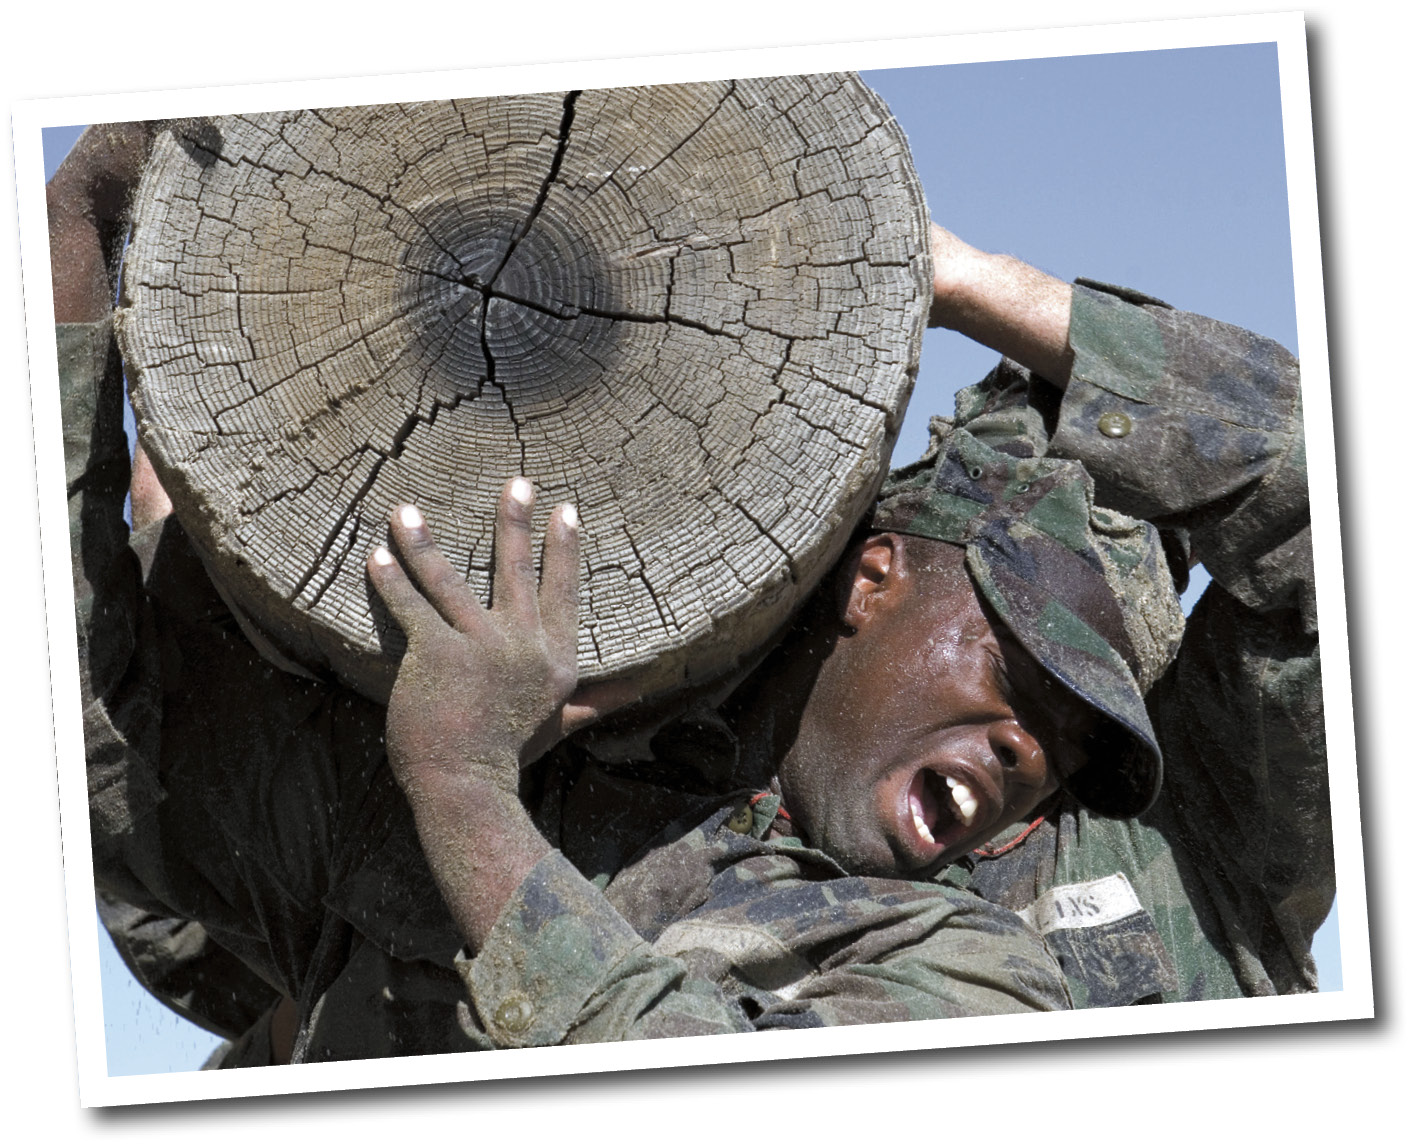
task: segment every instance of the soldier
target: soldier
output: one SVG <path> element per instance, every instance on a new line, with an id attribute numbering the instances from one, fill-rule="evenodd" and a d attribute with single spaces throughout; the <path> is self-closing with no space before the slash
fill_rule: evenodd
<path id="1" fill-rule="evenodd" d="M 153 483 L 135 481 L 131 543 L 119 521 L 127 468 L 99 245 L 106 174 L 134 170 L 132 140 L 117 131 L 84 140 L 50 188 L 97 876 L 106 920 L 141 979 L 180 1010 L 237 1040 L 224 1064 L 324 1059 L 1266 993 L 1316 988 L 1308 945 L 1332 898 L 1328 808 L 1296 364 L 1277 345 L 1125 290 L 1060 283 L 1014 260 L 977 252 L 938 229 L 934 318 L 1011 356 L 934 426 L 928 457 L 895 474 L 840 567 L 749 681 L 658 731 L 632 761 L 602 760 L 581 732 L 625 697 L 574 690 L 577 519 L 570 506 L 553 514 L 538 586 L 526 531 L 532 486 L 511 481 L 499 503 L 495 607 L 486 611 L 449 569 L 414 507 L 393 514 L 395 550 L 372 553 L 367 570 L 411 643 L 387 712 L 342 690 L 275 672 L 243 640 Z M 1215 579 L 1183 636 L 1175 592 L 1194 551 Z"/>
<path id="2" fill-rule="evenodd" d="M 1034 371 L 1008 361 L 958 401 L 958 419 L 935 421 L 929 455 L 891 477 L 860 540 L 775 653 L 726 705 L 724 722 L 758 791 L 656 839 L 599 892 L 536 831 L 518 790 L 519 773 L 574 719 L 576 515 L 566 506 L 551 519 L 537 601 L 528 536 L 529 483 L 512 481 L 500 503 L 496 607 L 484 610 L 441 556 L 414 507 L 394 513 L 391 532 L 420 592 L 388 549 L 371 555 L 368 574 L 411 638 L 388 713 L 388 759 L 411 804 L 432 871 L 476 958 L 462 964 L 474 1011 L 494 1045 L 943 1015 L 942 987 L 926 977 L 948 935 L 894 879 L 940 881 L 921 901 L 949 903 L 961 884 L 1018 910 L 1045 935 L 1078 1004 L 1109 1005 L 1317 988 L 1307 947 L 1331 900 L 1315 629 L 1296 364 L 1279 346 L 1124 290 L 1061 283 L 1013 260 L 979 252 L 936 229 L 936 319 L 1028 360 Z M 1183 576 L 1194 543 L 1216 579 L 1185 637 L 1170 567 Z M 1163 743 L 1170 759 L 1166 796 L 1160 803 Z"/>

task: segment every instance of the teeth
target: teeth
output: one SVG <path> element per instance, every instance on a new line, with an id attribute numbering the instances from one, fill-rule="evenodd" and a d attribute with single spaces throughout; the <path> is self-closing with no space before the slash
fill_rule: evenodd
<path id="1" fill-rule="evenodd" d="M 951 791 L 952 798 L 963 823 L 967 826 L 972 824 L 978 809 L 978 801 L 967 786 L 950 777 L 946 777 L 946 782 Z"/>
<path id="2" fill-rule="evenodd" d="M 973 825 L 979 808 L 978 800 L 968 786 L 947 775 L 945 781 L 950 793 L 957 815 L 966 827 Z M 935 840 L 918 806 L 913 803 L 912 809 L 913 821 L 919 836 L 926 842 L 934 844 Z"/>

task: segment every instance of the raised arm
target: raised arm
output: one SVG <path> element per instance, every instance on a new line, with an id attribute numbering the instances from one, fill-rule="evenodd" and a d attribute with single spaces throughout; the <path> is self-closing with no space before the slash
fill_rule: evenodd
<path id="1" fill-rule="evenodd" d="M 153 124 L 123 123 L 86 128 L 47 187 L 49 229 L 94 869 L 102 919 L 139 980 L 177 1013 L 234 1039 L 252 1030 L 296 979 L 247 924 L 249 898 L 316 905 L 327 888 L 315 850 L 334 834 L 335 792 L 347 776 L 329 747 L 315 742 L 318 688 L 288 688 L 245 642 L 171 512 L 171 504 L 139 447 L 132 461 L 124 428 L 124 376 L 113 333 L 113 304 L 130 203 L 154 136 Z M 294 829 L 266 810 L 242 823 L 241 813 L 256 790 L 293 809 Z M 260 869 L 256 845 L 273 835 L 282 871 Z M 220 788 L 242 775 L 250 777 L 245 791 Z M 301 750 L 312 765 L 300 774 L 292 766 Z M 258 783 L 259 768 L 268 767 L 269 784 Z M 123 510 L 130 492 L 132 528 Z"/>
<path id="2" fill-rule="evenodd" d="M 128 443 L 123 428 L 123 374 L 112 331 L 113 298 L 129 200 L 150 147 L 150 133 L 143 123 L 87 127 L 47 187 L 49 230 L 75 596 L 78 624 L 81 682 L 91 727 L 86 729 L 91 745 L 100 738 L 137 749 L 120 730 L 109 725 L 103 709 L 133 659 L 141 572 L 135 554 L 128 547 L 129 530 L 123 514 L 131 472 Z M 158 799 L 154 783 L 119 759 L 89 759 L 99 828 L 107 813 L 119 818 Z"/>
<path id="3" fill-rule="evenodd" d="M 934 281 L 933 325 L 945 325 L 989 346 L 1064 394 L 1033 446 L 1042 452 L 1081 460 L 1095 480 L 1099 503 L 1172 530 L 1184 530 L 1214 579 L 1252 609 L 1295 606 L 1306 631 L 1316 631 L 1298 367 L 1292 355 L 1270 340 L 1212 319 L 1176 310 L 1143 295 L 1089 283 L 1067 284 L 1009 256 L 980 252 L 939 227 L 933 227 Z M 1031 379 L 1004 370 L 964 396 L 964 424 L 1036 401 Z"/>
<path id="4" fill-rule="evenodd" d="M 952 329 L 1011 358 L 1061 387 L 1066 384 L 1074 357 L 1068 343 L 1072 286 L 1011 256 L 980 251 L 938 225 L 932 223 L 933 300 L 928 324 Z"/>

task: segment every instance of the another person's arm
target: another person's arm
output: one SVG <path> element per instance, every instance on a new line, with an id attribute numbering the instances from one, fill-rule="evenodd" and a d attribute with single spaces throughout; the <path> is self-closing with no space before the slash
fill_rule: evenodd
<path id="1" fill-rule="evenodd" d="M 102 321 L 111 314 L 116 286 L 115 269 L 127 224 L 129 200 L 152 145 L 152 124 L 136 122 L 92 126 L 85 130 L 46 187 L 51 263 L 56 323 L 85 323 Z"/>
<path id="2" fill-rule="evenodd" d="M 1072 286 L 1011 256 L 981 251 L 934 223 L 932 227 L 933 299 L 928 324 L 952 329 L 1025 365 L 1060 387 L 1066 384 L 1074 357 L 1068 343 Z"/>
<path id="3" fill-rule="evenodd" d="M 935 267 L 932 323 L 957 330 L 1013 359 L 1064 395 L 1045 448 L 1049 454 L 1080 459 L 1096 482 L 1098 503 L 1169 529 L 1184 529 L 1214 580 L 1258 612 L 1293 606 L 1305 631 L 1316 632 L 1298 363 L 1282 346 L 1240 328 L 1178 310 L 1139 295 L 1065 283 L 1011 257 L 979 251 L 933 226 Z"/>
<path id="4" fill-rule="evenodd" d="M 229 843 L 192 792 L 211 791 L 209 783 L 178 781 L 176 798 L 165 776 L 190 754 L 219 771 L 235 752 L 248 755 L 251 777 L 262 748 L 291 749 L 295 737 L 243 717 L 240 696 L 257 712 L 272 690 L 269 671 L 240 641 L 229 616 L 175 521 L 166 522 L 172 506 L 140 447 L 131 461 L 123 421 L 123 371 L 113 335 L 113 302 L 130 203 L 155 133 L 149 123 L 96 125 L 85 130 L 48 185 L 47 199 L 91 830 L 100 916 L 138 980 L 175 1012 L 234 1040 L 257 1028 L 281 999 L 266 957 L 261 975 L 212 936 L 250 935 L 231 915 L 241 909 L 241 890 L 232 888 Z M 182 727 L 191 710 L 208 712 L 211 726 L 226 721 L 216 736 Z M 303 817 L 299 838 L 314 838 L 320 809 Z M 130 492 L 132 528 L 123 517 Z"/>

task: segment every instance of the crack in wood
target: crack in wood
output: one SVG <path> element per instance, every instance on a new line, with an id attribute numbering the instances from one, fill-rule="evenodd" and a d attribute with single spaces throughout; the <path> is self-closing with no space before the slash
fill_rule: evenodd
<path id="1" fill-rule="evenodd" d="M 547 174 L 542 183 L 533 205 L 519 233 L 513 237 L 503 257 L 485 285 L 491 288 L 512 257 L 519 243 L 529 233 L 543 208 L 552 185 L 558 177 L 575 115 L 576 105 L 582 90 L 573 90 L 565 95 L 556 149 Z"/>
<path id="2" fill-rule="evenodd" d="M 342 572 L 343 568 L 359 537 L 363 520 L 362 511 L 360 505 L 353 518 L 352 527 L 348 532 L 348 539 L 330 562 L 331 566 L 317 589 L 302 606 L 307 611 L 314 609 Z"/>
<path id="3" fill-rule="evenodd" d="M 359 506 L 376 481 L 382 467 L 390 457 L 382 453 L 373 463 L 368 475 L 356 492 L 348 505 L 340 515 L 320 546 L 315 557 L 287 597 L 291 603 L 295 601 L 314 577 L 323 561 L 331 549 L 349 518 Z"/>
<path id="4" fill-rule="evenodd" d="M 737 90 L 737 81 L 731 80 L 715 107 L 702 118 L 698 124 L 678 141 L 654 163 L 643 171 L 636 173 L 634 177 L 624 190 L 630 191 L 634 186 L 648 175 L 654 174 L 661 165 L 673 157 L 702 131 L 720 112 Z M 610 179 L 616 183 L 616 171 Z"/>
<path id="5" fill-rule="evenodd" d="M 650 597 L 661 621 L 663 628 L 668 632 L 679 629 L 679 625 L 668 618 L 666 611 L 653 586 L 650 578 L 647 574 L 648 564 L 643 558 L 635 540 L 630 533 L 623 533 L 627 542 L 638 562 L 639 571 L 635 574 L 628 574 L 629 578 L 639 581 Z"/>

